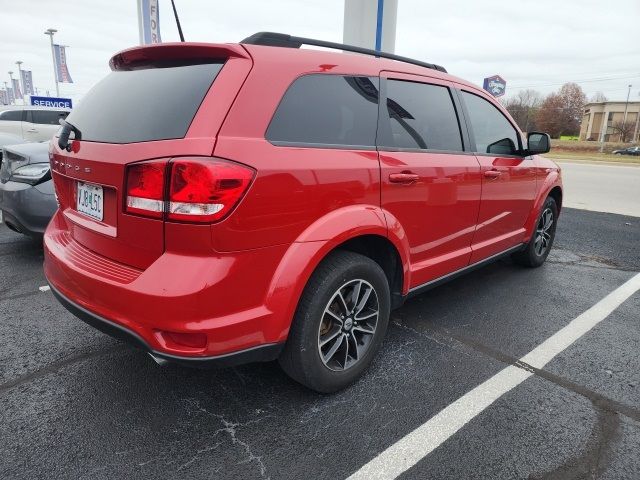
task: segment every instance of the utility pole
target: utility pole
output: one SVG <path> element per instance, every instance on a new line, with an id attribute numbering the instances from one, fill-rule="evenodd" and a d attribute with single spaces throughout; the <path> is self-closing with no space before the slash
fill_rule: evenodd
<path id="1" fill-rule="evenodd" d="M 57 74 L 55 56 L 54 48 L 53 37 L 57 30 L 52 28 L 48 28 L 43 34 L 50 36 L 50 45 L 52 56 L 53 66 L 54 78 L 56 90 L 56 97 L 60 97 L 58 81 Z"/>
<path id="2" fill-rule="evenodd" d="M 625 107 L 623 119 L 623 127 L 624 131 L 620 133 L 622 138 L 623 135 L 626 140 L 626 136 L 624 132 L 626 131 L 626 127 L 627 115 L 630 93 L 632 86 L 630 83 L 628 86 L 628 93 L 625 105 Z"/>

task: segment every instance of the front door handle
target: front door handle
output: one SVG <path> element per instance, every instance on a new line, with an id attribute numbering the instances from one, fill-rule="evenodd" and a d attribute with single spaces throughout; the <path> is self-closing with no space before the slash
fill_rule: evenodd
<path id="1" fill-rule="evenodd" d="M 488 178 L 494 179 L 499 177 L 501 174 L 501 172 L 497 170 L 493 169 L 489 170 L 484 171 L 484 176 Z"/>
<path id="2" fill-rule="evenodd" d="M 392 183 L 407 184 L 411 184 L 419 180 L 419 175 L 413 173 L 407 172 L 401 173 L 393 173 L 389 175 L 389 181 Z"/>

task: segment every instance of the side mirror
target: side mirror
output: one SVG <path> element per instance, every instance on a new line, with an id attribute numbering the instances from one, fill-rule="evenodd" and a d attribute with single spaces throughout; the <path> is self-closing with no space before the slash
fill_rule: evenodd
<path id="1" fill-rule="evenodd" d="M 530 132 L 527 137 L 527 142 L 528 146 L 526 150 L 527 155 L 531 155 L 542 154 L 549 152 L 551 147 L 550 137 L 547 133 L 534 132 Z"/>

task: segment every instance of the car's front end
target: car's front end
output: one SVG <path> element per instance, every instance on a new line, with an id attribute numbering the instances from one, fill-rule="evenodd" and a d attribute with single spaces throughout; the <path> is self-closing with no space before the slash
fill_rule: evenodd
<path id="1" fill-rule="evenodd" d="M 48 153 L 48 144 L 42 143 L 30 143 L 19 145 L 5 146 L 2 153 L 2 159 L 0 167 L 0 208 L 4 221 L 8 227 L 20 233 L 35 237 L 41 237 L 57 208 L 57 204 L 51 177 Z"/>

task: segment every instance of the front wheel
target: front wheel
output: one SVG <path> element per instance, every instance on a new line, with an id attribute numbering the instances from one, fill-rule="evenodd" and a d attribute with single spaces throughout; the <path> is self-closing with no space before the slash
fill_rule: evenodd
<path id="1" fill-rule="evenodd" d="M 325 394 L 342 389 L 356 380 L 370 364 L 379 349 L 387 328 L 390 310 L 390 290 L 386 276 L 380 266 L 368 257 L 350 251 L 335 251 L 322 261 L 310 279 L 302 295 L 290 330 L 288 339 L 279 361 L 285 372 L 295 380 L 311 389 Z"/>
<path id="2" fill-rule="evenodd" d="M 553 197 L 548 197 L 543 206 L 534 231 L 529 243 L 525 246 L 524 250 L 517 253 L 512 256 L 515 262 L 528 267 L 539 267 L 544 263 L 552 247 L 555 236 L 558 214 L 558 207 Z"/>

